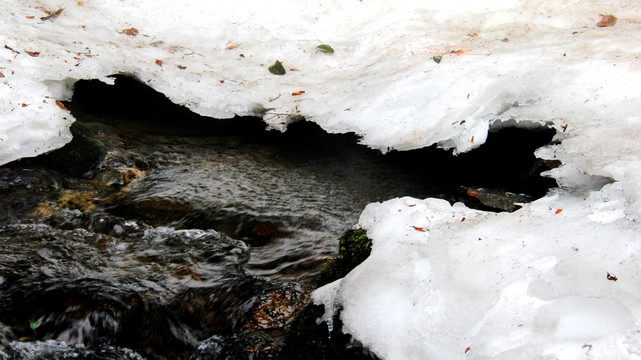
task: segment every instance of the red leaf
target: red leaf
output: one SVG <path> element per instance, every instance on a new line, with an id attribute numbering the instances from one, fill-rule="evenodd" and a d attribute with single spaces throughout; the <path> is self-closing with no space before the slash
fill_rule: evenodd
<path id="1" fill-rule="evenodd" d="M 36 52 L 26 51 L 25 49 L 25 52 L 29 55 L 33 57 L 38 57 L 40 54 L 40 52 Z"/>
<path id="2" fill-rule="evenodd" d="M 57 106 L 63 110 L 68 111 L 70 110 L 64 106 L 65 105 L 60 102 L 61 101 L 56 100 L 55 102 Z"/>
<path id="3" fill-rule="evenodd" d="M 564 210 L 560 208 L 556 210 L 555 213 L 556 214 L 558 214 L 562 212 Z"/>
<path id="4" fill-rule="evenodd" d="M 5 77 L 2 71 L 0 71 L 0 78 L 4 78 Z"/>
<path id="5" fill-rule="evenodd" d="M 21 106 L 24 107 L 28 106 L 28 104 L 24 103 L 22 103 Z"/>
<path id="6" fill-rule="evenodd" d="M 415 204 L 410 204 L 412 205 L 408 205 L 408 207 L 413 207 L 417 205 Z"/>
<path id="7" fill-rule="evenodd" d="M 465 353 L 468 353 L 471 349 L 471 347 L 467 347 L 465 350 Z"/>
<path id="8" fill-rule="evenodd" d="M 123 28 L 122 33 L 128 35 L 134 36 L 138 35 L 139 31 L 134 27 L 130 27 L 132 28 L 124 29 Z"/>
<path id="9" fill-rule="evenodd" d="M 292 92 L 292 96 L 295 96 L 305 94 L 305 91 L 303 90 L 298 91 Z"/>
<path id="10" fill-rule="evenodd" d="M 424 228 L 415 226 L 411 226 L 417 231 L 421 232 L 425 232 L 428 231 Z"/>
<path id="11" fill-rule="evenodd" d="M 157 65 L 161 67 L 163 66 L 163 61 L 158 59 L 157 58 L 155 62 L 156 64 Z"/>
<path id="12" fill-rule="evenodd" d="M 470 189 L 468 190 L 467 191 L 467 195 L 473 197 L 477 197 L 479 196 L 479 192 L 475 190 L 471 189 Z"/>

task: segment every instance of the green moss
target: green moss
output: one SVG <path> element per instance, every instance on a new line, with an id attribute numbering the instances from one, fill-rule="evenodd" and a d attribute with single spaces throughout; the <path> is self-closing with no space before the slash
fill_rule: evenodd
<path id="1" fill-rule="evenodd" d="M 321 286 L 334 281 L 343 277 L 367 258 L 371 251 L 372 240 L 367 237 L 366 230 L 360 229 L 348 230 L 339 240 L 339 252 L 337 257 L 330 262 L 321 274 L 317 286 Z"/>

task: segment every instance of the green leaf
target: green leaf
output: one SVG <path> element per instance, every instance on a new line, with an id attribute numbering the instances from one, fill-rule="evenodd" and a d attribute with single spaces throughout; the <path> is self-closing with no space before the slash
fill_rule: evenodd
<path id="1" fill-rule="evenodd" d="M 287 72 L 286 71 L 281 62 L 277 60 L 276 59 L 275 63 L 268 68 L 271 73 L 277 75 L 283 75 Z"/>
<path id="2" fill-rule="evenodd" d="M 34 334 L 36 333 L 36 329 L 41 326 L 41 320 L 43 319 L 39 319 L 38 321 L 31 319 L 29 322 L 29 326 L 34 333 Z"/>
<path id="3" fill-rule="evenodd" d="M 437 64 L 441 62 L 442 58 L 442 56 L 440 55 L 436 55 L 432 58 Z"/>
<path id="4" fill-rule="evenodd" d="M 322 45 L 319 45 L 315 48 L 318 50 L 325 53 L 333 53 L 334 51 L 334 50 L 330 45 L 324 44 L 320 44 Z"/>

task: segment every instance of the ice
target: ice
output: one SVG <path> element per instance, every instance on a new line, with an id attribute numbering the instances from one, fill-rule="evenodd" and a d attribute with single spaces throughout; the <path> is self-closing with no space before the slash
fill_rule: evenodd
<path id="1" fill-rule="evenodd" d="M 549 124 L 557 130 L 556 144 L 537 150 L 538 157 L 562 161 L 563 166 L 550 172 L 561 188 L 511 214 L 490 214 L 432 199 L 393 199 L 366 207 L 359 222 L 373 239 L 373 255 L 341 281 L 315 293 L 329 310 L 342 308 L 343 328 L 385 359 L 593 358 L 641 359 L 639 231 L 641 212 L 641 165 L 639 146 L 641 139 L 641 2 L 618 0 L 548 0 L 356 1 L 287 0 L 226 2 L 199 0 L 178 3 L 168 0 L 5 0 L 0 8 L 0 155 L 0 164 L 59 148 L 71 139 L 69 128 L 74 119 L 58 102 L 69 99 L 75 80 L 98 79 L 110 83 L 109 74 L 130 74 L 197 113 L 222 119 L 244 114 L 262 116 L 268 126 L 282 130 L 302 115 L 330 132 L 357 132 L 363 144 L 382 151 L 415 149 L 435 144 L 456 152 L 471 151 L 485 141 L 488 129 L 510 121 L 522 126 Z M 266 68 L 279 59 L 288 71 L 283 77 L 271 74 Z M 596 27 L 603 14 L 613 14 L 619 19 L 613 27 Z M 330 44 L 336 51 L 329 55 L 314 49 L 321 43 Z M 47 14 L 63 8 L 59 16 L 46 18 Z M 128 35 L 125 29 L 138 29 L 138 35 Z"/>

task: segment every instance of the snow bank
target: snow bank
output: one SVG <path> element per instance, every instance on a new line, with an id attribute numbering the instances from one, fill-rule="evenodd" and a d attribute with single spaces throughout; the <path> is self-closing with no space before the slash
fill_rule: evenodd
<path id="1" fill-rule="evenodd" d="M 538 150 L 538 157 L 561 160 L 564 166 L 551 172 L 562 189 L 511 214 L 487 214 L 433 200 L 398 199 L 368 206 L 360 220 L 375 242 L 372 256 L 343 280 L 317 292 L 316 299 L 342 307 L 346 330 L 387 359 L 422 358 L 641 358 L 641 318 L 637 233 L 641 207 L 639 143 L 641 135 L 641 69 L 639 58 L 641 39 L 641 3 L 618 0 L 487 0 L 418 1 L 354 0 L 341 1 L 295 0 L 213 2 L 201 0 L 176 3 L 172 0 L 6 0 L 0 8 L 0 164 L 57 148 L 70 140 L 68 128 L 74 119 L 58 102 L 69 98 L 75 81 L 121 73 L 130 74 L 199 114 L 222 118 L 244 115 L 261 115 L 269 126 L 282 130 L 300 114 L 331 132 L 357 132 L 365 145 L 382 150 L 418 148 L 433 144 L 459 152 L 471 150 L 485 141 L 488 128 L 498 119 L 550 123 L 559 131 L 559 144 Z M 613 27 L 596 27 L 603 14 L 613 14 L 619 19 Z M 280 59 L 288 73 L 278 77 L 266 69 Z M 331 55 L 315 49 L 322 42 L 336 50 Z"/>

